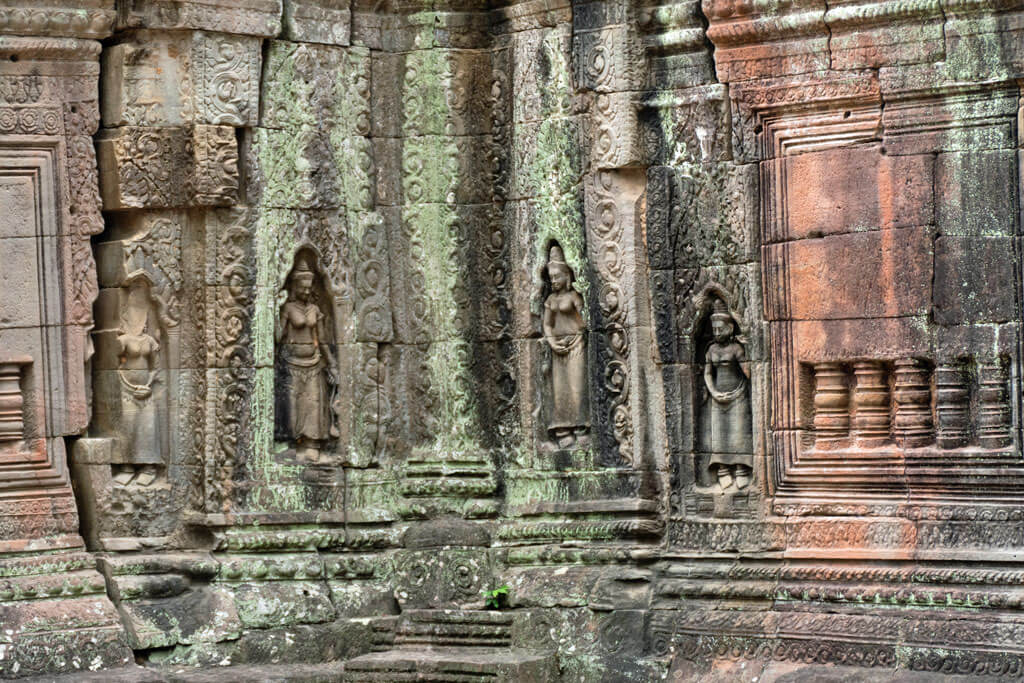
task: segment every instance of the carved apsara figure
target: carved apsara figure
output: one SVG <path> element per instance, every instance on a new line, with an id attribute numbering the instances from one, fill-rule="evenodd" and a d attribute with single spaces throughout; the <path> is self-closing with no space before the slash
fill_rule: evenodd
<path id="1" fill-rule="evenodd" d="M 572 287 L 573 272 L 566 262 L 561 248 L 557 244 L 550 247 L 546 269 L 551 283 L 551 293 L 545 298 L 542 323 L 544 337 L 551 349 L 551 385 L 552 409 L 548 431 L 561 448 L 571 447 L 578 437 L 589 430 L 589 412 L 587 396 L 585 342 L 585 323 L 582 316 L 583 302 L 581 295 Z"/>
<path id="2" fill-rule="evenodd" d="M 149 486 L 157 477 L 157 465 L 163 463 L 157 404 L 158 379 L 160 364 L 160 342 L 151 334 L 152 306 L 148 284 L 142 277 L 130 281 L 127 296 L 127 302 L 121 314 L 122 327 L 117 338 L 119 355 L 118 374 L 121 386 L 121 442 L 123 463 L 113 479 L 122 485 L 133 481 L 142 486 Z"/>
<path id="3" fill-rule="evenodd" d="M 709 466 L 723 492 L 734 485 L 738 489 L 745 489 L 752 479 L 753 450 L 751 427 L 751 409 L 749 387 L 749 367 L 743 345 L 736 339 L 736 324 L 725 303 L 720 299 L 715 299 L 710 318 L 713 341 L 708 347 L 705 356 L 704 382 L 709 394 L 704 410 L 708 412 L 704 421 L 705 443 L 710 449 Z"/>
<path id="4" fill-rule="evenodd" d="M 327 330 L 324 313 L 317 304 L 314 288 L 316 274 L 312 267 L 311 256 L 308 252 L 300 252 L 286 286 L 288 295 L 281 308 L 275 332 L 279 370 L 276 409 L 277 435 L 295 444 L 297 459 L 309 462 L 320 462 L 320 449 L 327 440 L 337 436 L 338 432 L 332 407 L 332 395 L 338 379 L 336 360 L 327 342 Z"/>

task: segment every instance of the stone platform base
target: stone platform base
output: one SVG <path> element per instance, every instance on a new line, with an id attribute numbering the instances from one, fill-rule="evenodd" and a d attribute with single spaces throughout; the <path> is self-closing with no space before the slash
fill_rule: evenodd
<path id="1" fill-rule="evenodd" d="M 417 650 L 394 650 L 364 655 L 346 663 L 344 682 L 358 683 L 373 681 L 448 681 L 455 682 L 488 681 L 500 683 L 527 681 L 534 683 L 553 683 L 559 680 L 554 655 L 530 654 L 481 648 L 438 648 Z"/>
<path id="2" fill-rule="evenodd" d="M 947 674 L 914 671 L 829 665 L 811 665 L 787 662 L 716 660 L 708 663 L 673 662 L 666 680 L 675 683 L 931 683 L 984 683 L 998 681 L 1020 680 L 1018 676 L 1011 677 Z"/>

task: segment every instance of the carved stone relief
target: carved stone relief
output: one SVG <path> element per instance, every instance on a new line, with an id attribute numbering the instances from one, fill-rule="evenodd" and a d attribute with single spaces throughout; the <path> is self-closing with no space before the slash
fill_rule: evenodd
<path id="1" fill-rule="evenodd" d="M 168 414 L 167 409 L 166 365 L 167 339 L 157 309 L 158 304 L 151 293 L 152 283 L 143 271 L 129 275 L 122 286 L 125 291 L 117 337 L 119 364 L 117 375 L 121 385 L 121 408 L 119 418 L 121 461 L 113 480 L 122 486 L 133 482 L 141 486 L 149 486 L 159 474 L 158 466 L 166 466 Z"/>
<path id="2" fill-rule="evenodd" d="M 309 250 L 300 250 L 296 256 L 294 266 L 288 275 L 275 331 L 276 351 L 275 374 L 275 436 L 295 449 L 295 457 L 301 462 L 318 463 L 331 461 L 329 442 L 338 438 L 339 370 L 333 340 L 333 316 L 322 278 L 318 273 L 314 253 Z"/>
<path id="3" fill-rule="evenodd" d="M 0 677 L 100 670 L 93 678 L 189 678 L 188 668 L 228 665 L 221 676 L 262 678 L 328 668 L 348 680 L 441 677 L 505 680 L 699 680 L 755 670 L 761 678 L 853 676 L 843 666 L 1019 677 L 1024 667 L 1022 402 L 1020 124 L 1024 13 L 1016 0 L 795 0 L 775 3 L 704 0 L 383 3 L 366 0 L 84 0 L 72 11 L 55 0 L 9 0 L 0 24 L 0 293 L 0 346 Z M 485 590 L 503 609 L 483 609 Z"/>
<path id="4" fill-rule="evenodd" d="M 721 491 L 725 493 L 731 489 L 742 490 L 750 485 L 753 465 L 753 447 L 751 418 L 750 371 L 744 347 L 738 332 L 737 324 L 724 301 L 714 298 L 702 332 L 705 336 L 710 328 L 711 341 L 707 343 L 703 361 L 704 396 L 701 405 L 699 450 L 709 455 L 708 466 Z"/>
<path id="5" fill-rule="evenodd" d="M 551 353 L 549 362 L 550 404 L 547 431 L 559 448 L 570 448 L 588 433 L 590 420 L 587 381 L 586 326 L 582 315 L 583 299 L 572 286 L 573 272 L 565 262 L 561 246 L 551 244 L 545 271 L 550 290 L 543 302 L 543 334 Z"/>

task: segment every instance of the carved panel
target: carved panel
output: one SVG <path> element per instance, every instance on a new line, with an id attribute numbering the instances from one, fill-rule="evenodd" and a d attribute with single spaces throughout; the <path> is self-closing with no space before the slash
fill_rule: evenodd
<path id="1" fill-rule="evenodd" d="M 104 209 L 151 208 L 173 208 L 230 204 L 236 200 L 238 185 L 238 152 L 234 129 L 223 126 L 198 125 L 191 128 L 122 127 L 103 132 L 97 144 Z"/>

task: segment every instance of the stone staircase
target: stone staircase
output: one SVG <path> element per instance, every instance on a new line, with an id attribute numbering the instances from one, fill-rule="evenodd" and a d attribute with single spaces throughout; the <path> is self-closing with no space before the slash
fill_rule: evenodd
<path id="1" fill-rule="evenodd" d="M 345 662 L 344 681 L 354 683 L 377 681 L 432 681 L 449 683 L 508 682 L 529 681 L 533 683 L 547 683 L 559 680 L 555 654 L 515 648 L 512 643 L 513 614 L 502 611 L 418 609 L 405 611 L 399 619 L 392 649 L 364 655 Z"/>

